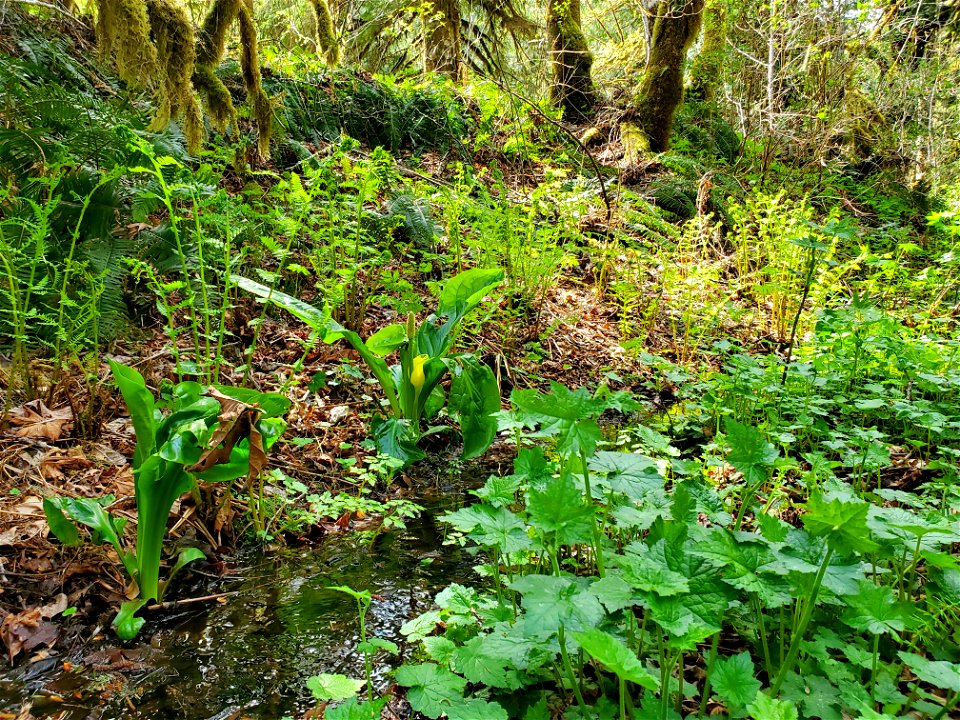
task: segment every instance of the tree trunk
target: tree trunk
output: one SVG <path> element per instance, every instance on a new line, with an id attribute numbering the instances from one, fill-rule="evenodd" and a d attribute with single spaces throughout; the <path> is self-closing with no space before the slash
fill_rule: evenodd
<path id="1" fill-rule="evenodd" d="M 674 9 L 670 0 L 665 0 L 659 4 L 653 28 L 649 59 L 640 88 L 639 101 L 635 114 L 636 123 L 643 131 L 649 143 L 649 149 L 654 152 L 662 152 L 668 147 L 674 113 L 683 99 L 683 67 L 688 49 L 696 37 L 701 25 L 705 0 L 685 0 L 681 7 Z"/>
<path id="2" fill-rule="evenodd" d="M 328 67 L 336 67 L 340 61 L 340 48 L 337 37 L 333 17 L 327 0 L 310 0 L 315 26 L 315 37 L 318 53 L 322 54 Z"/>
<path id="3" fill-rule="evenodd" d="M 592 115 L 597 99 L 591 73 L 593 58 L 588 48 L 581 24 L 580 0 L 548 0 L 547 13 L 547 33 L 553 76 L 549 99 L 557 107 L 562 109 L 566 119 L 577 121 L 585 120 Z"/>
<path id="4" fill-rule="evenodd" d="M 433 0 L 433 8 L 426 24 L 424 55 L 424 66 L 426 71 L 446 74 L 454 80 L 459 80 L 461 76 L 461 18 L 459 0 Z"/>
<path id="5" fill-rule="evenodd" d="M 709 103 L 714 101 L 722 72 L 726 41 L 726 11 L 722 0 L 707 0 L 703 14 L 703 39 L 701 48 L 693 62 L 691 69 L 691 82 L 688 91 L 689 98 Z"/>

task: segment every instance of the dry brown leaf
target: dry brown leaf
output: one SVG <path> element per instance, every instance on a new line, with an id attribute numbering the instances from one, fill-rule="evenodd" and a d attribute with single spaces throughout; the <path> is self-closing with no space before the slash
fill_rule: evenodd
<path id="1" fill-rule="evenodd" d="M 52 647 L 59 637 L 59 627 L 43 619 L 40 608 L 32 608 L 17 614 L 11 613 L 6 616 L 0 626 L 0 637 L 6 646 L 10 663 L 21 651 L 29 651 L 41 645 Z"/>
<path id="2" fill-rule="evenodd" d="M 205 393 L 215 399 L 221 404 L 221 412 L 218 417 L 219 427 L 210 440 L 208 447 L 195 465 L 185 468 L 189 472 L 204 472 L 216 465 L 228 462 L 234 446 L 243 438 L 247 438 L 249 446 L 249 469 L 246 481 L 248 487 L 266 466 L 267 460 L 263 445 L 262 436 L 256 427 L 256 420 L 260 410 L 254 405 L 250 405 L 229 397 L 210 387 Z"/>
<path id="3" fill-rule="evenodd" d="M 45 619 L 49 619 L 62 612 L 68 608 L 68 596 L 64 593 L 60 593 L 54 598 L 52 602 L 39 608 L 40 616 Z"/>
<path id="4" fill-rule="evenodd" d="M 13 427 L 13 434 L 23 437 L 53 442 L 59 440 L 68 426 L 72 425 L 73 415 L 71 408 L 67 407 L 51 410 L 40 400 L 33 400 L 10 411 L 10 422 Z"/>
<path id="5" fill-rule="evenodd" d="M 47 529 L 47 524 L 43 510 L 42 499 L 36 496 L 30 496 L 23 499 L 19 504 L 7 511 L 7 513 L 14 515 L 15 519 L 0 533 L 0 546 L 17 546 L 39 535 L 46 533 Z"/>

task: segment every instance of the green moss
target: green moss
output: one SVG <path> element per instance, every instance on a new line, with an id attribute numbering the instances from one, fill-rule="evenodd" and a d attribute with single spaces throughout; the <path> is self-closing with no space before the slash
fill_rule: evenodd
<path id="1" fill-rule="evenodd" d="M 259 65 L 259 56 L 257 30 L 253 17 L 252 4 L 245 1 L 239 5 L 238 15 L 241 43 L 241 70 L 252 113 L 257 123 L 258 135 L 258 149 L 262 157 L 269 156 L 269 143 L 272 130 L 272 106 L 262 87 L 262 77 Z"/>
<path id="2" fill-rule="evenodd" d="M 620 125 L 620 129 L 621 142 L 624 148 L 624 162 L 629 165 L 634 165 L 641 161 L 650 151 L 649 142 L 646 135 L 642 129 L 633 123 L 625 122 Z"/>
<path id="3" fill-rule="evenodd" d="M 142 87 L 148 85 L 159 73 L 159 65 L 156 49 L 151 37 L 151 30 L 146 4 L 140 0 L 99 0 L 97 31 L 99 51 L 107 58 L 112 60 L 121 78 L 133 87 Z"/>
<path id="4" fill-rule="evenodd" d="M 727 20 L 723 0 L 707 0 L 703 15 L 704 34 L 700 51 L 694 60 L 691 69 L 691 81 L 688 94 L 691 98 L 705 102 L 711 102 L 715 99 L 716 93 L 721 77 L 726 50 Z"/>
<path id="5" fill-rule="evenodd" d="M 195 49 L 196 41 L 193 27 L 183 7 L 172 0 L 147 0 L 146 5 L 160 70 L 160 79 L 157 95 L 157 110 L 150 130 L 159 131 L 166 127 L 171 120 L 182 120 L 184 132 L 190 152 L 198 152 L 202 139 L 202 118 L 191 78 L 195 64 Z"/>
<path id="6" fill-rule="evenodd" d="M 662 152 L 667 149 L 674 115 L 683 98 L 683 67 L 687 52 L 700 29 L 704 8 L 704 0 L 686 0 L 683 7 L 674 11 L 668 2 L 660 2 L 661 14 L 656 17 L 651 37 L 650 58 L 641 84 L 638 102 L 633 114 L 635 122 L 641 127 L 649 140 L 650 149 L 655 152 Z"/>
<path id="7" fill-rule="evenodd" d="M 590 117 L 596 105 L 597 97 L 591 75 L 593 60 L 582 29 L 580 0 L 549 0 L 547 8 L 547 33 L 553 77 L 550 90 L 550 100 L 557 107 L 563 109 L 566 118 L 573 120 L 583 120 Z"/>
<path id="8" fill-rule="evenodd" d="M 340 47 L 337 39 L 333 17 L 329 6 L 326 0 L 310 0 L 310 5 L 312 9 L 315 25 L 315 32 L 318 51 L 322 53 L 327 65 L 332 68 L 340 64 Z"/>

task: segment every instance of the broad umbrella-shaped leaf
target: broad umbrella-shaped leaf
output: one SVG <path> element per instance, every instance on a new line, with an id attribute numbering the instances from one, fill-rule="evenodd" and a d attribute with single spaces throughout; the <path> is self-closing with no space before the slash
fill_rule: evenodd
<path id="1" fill-rule="evenodd" d="M 470 682 L 510 690 L 517 690 L 523 683 L 509 657 L 505 657 L 499 653 L 499 644 L 496 639 L 490 643 L 491 635 L 481 634 L 471 639 L 452 653 L 453 667 Z"/>
<path id="2" fill-rule="evenodd" d="M 636 589 L 664 597 L 678 595 L 689 591 L 689 583 L 685 575 L 671 569 L 664 558 L 655 554 L 632 552 L 615 558 L 623 579 Z"/>
<path id="3" fill-rule="evenodd" d="M 870 504 L 862 500 L 835 498 L 826 501 L 821 493 L 814 493 L 807 503 L 807 511 L 802 518 L 804 526 L 812 535 L 825 537 L 831 548 L 839 552 L 847 552 L 854 551 L 864 553 L 874 551 L 878 545 L 871 539 L 867 521 Z"/>
<path id="4" fill-rule="evenodd" d="M 591 418 L 603 411 L 604 403 L 595 399 L 583 388 L 571 390 L 559 383 L 551 382 L 551 394 L 542 394 L 534 390 L 514 390 L 511 396 L 511 402 L 517 408 L 518 414 L 528 427 L 541 426 L 536 436 L 557 438 L 557 451 L 565 455 L 592 454 L 602 436 L 598 424 Z"/>
<path id="5" fill-rule="evenodd" d="M 596 596 L 591 592 L 584 579 L 538 575 L 528 575 L 514 581 L 509 587 L 521 593 L 527 632 L 542 637 L 551 637 L 562 627 L 573 632 L 596 626 L 605 617 L 605 611 Z"/>
<path id="6" fill-rule="evenodd" d="M 504 507 L 495 508 L 487 505 L 478 504 L 444 515 L 441 520 L 450 524 L 458 530 L 466 533 L 479 544 L 488 547 L 497 547 L 503 553 L 514 553 L 531 548 L 531 541 L 526 531 L 526 526 L 520 518 Z"/>
<path id="7" fill-rule="evenodd" d="M 845 597 L 849 607 L 842 616 L 843 622 L 857 630 L 867 632 L 874 635 L 883 634 L 896 634 L 906 629 L 914 629 L 916 616 L 911 604 L 897 601 L 891 588 L 884 586 L 879 586 L 868 580 L 860 581 L 860 588 L 858 594 Z"/>
<path id="8" fill-rule="evenodd" d="M 447 712 L 447 720 L 508 720 L 508 714 L 499 703 L 476 698 L 469 698 L 453 705 Z"/>
<path id="9" fill-rule="evenodd" d="M 735 708 L 743 708 L 753 703 L 761 686 L 760 682 L 756 678 L 756 671 L 752 660 L 748 652 L 743 652 L 730 657 L 717 659 L 710 673 L 710 678 L 716 693 L 725 703 Z"/>
<path id="10" fill-rule="evenodd" d="M 764 438 L 763 434 L 754 428 L 728 418 L 725 423 L 726 438 L 731 449 L 727 457 L 728 461 L 741 473 L 748 484 L 753 485 L 764 481 L 768 476 L 769 469 L 779 456 L 775 447 Z"/>
<path id="11" fill-rule="evenodd" d="M 449 712 L 451 708 L 463 701 L 463 691 L 467 683 L 466 679 L 434 664 L 428 663 L 421 665 L 404 665 L 397 669 L 395 677 L 398 684 L 408 688 L 407 699 L 415 710 L 431 718 L 437 718 Z"/>
<path id="12" fill-rule="evenodd" d="M 765 693 L 759 692 L 751 705 L 747 708 L 750 713 L 753 720 L 798 720 L 798 711 L 795 705 L 784 700 L 777 699 L 773 698 Z"/>
<path id="13" fill-rule="evenodd" d="M 790 602 L 791 596 L 783 581 L 771 573 L 771 566 L 777 561 L 773 551 L 757 536 L 741 532 L 739 537 L 735 537 L 731 531 L 723 528 L 714 528 L 691 549 L 691 553 L 708 560 L 722 570 L 724 579 L 731 586 L 746 592 L 754 593 L 763 601 L 765 608 L 780 607 Z"/>
<path id="14" fill-rule="evenodd" d="M 636 502 L 644 499 L 647 493 L 662 489 L 665 481 L 659 471 L 656 461 L 644 455 L 622 452 L 602 451 L 594 454 L 589 461 L 589 466 L 592 472 L 601 474 L 595 483 L 598 489 L 606 487 L 615 493 L 619 493 Z"/>
<path id="15" fill-rule="evenodd" d="M 363 680 L 350 678 L 341 674 L 321 674 L 307 678 L 306 686 L 312 693 L 315 699 L 319 701 L 335 701 L 344 700 L 354 696 L 367 683 Z"/>
<path id="16" fill-rule="evenodd" d="M 621 609 L 634 606 L 638 603 L 638 597 L 633 585 L 625 581 L 618 572 L 611 570 L 602 578 L 596 579 L 591 586 L 591 592 L 594 593 L 607 610 L 611 613 Z"/>
<path id="17" fill-rule="evenodd" d="M 334 707 L 329 707 L 324 710 L 324 720 L 379 720 L 383 709 L 386 704 L 388 698 L 384 697 L 370 702 L 361 702 L 357 697 L 352 697 Z"/>
<path id="18" fill-rule="evenodd" d="M 899 651 L 899 656 L 911 669 L 917 676 L 921 680 L 939 688 L 954 692 L 960 692 L 960 664 L 943 661 L 933 661 L 917 654 L 904 651 Z"/>
<path id="19" fill-rule="evenodd" d="M 584 501 L 583 494 L 568 474 L 562 474 L 558 477 L 551 478 L 546 482 L 542 490 L 532 490 L 528 493 L 527 502 L 528 519 L 531 525 L 545 535 L 553 539 L 557 545 L 572 545 L 589 542 L 592 537 L 594 512 L 594 505 L 587 505 Z"/>

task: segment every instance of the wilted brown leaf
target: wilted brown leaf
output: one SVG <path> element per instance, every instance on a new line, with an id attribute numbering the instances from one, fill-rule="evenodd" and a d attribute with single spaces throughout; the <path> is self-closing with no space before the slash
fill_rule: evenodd
<path id="1" fill-rule="evenodd" d="M 44 440 L 52 442 L 59 440 L 68 426 L 72 425 L 73 419 L 72 411 L 68 406 L 51 411 L 41 400 L 34 400 L 11 410 L 10 415 L 10 422 L 13 427 L 13 434 L 23 437 Z"/>
<path id="2" fill-rule="evenodd" d="M 17 505 L 4 512 L 13 516 L 13 520 L 0 532 L 0 546 L 17 546 L 47 531 L 47 524 L 43 510 L 42 499 L 36 496 L 30 496 L 25 498 Z"/>
<path id="3" fill-rule="evenodd" d="M 216 465 L 228 462 L 234 446 L 243 438 L 247 438 L 249 446 L 249 469 L 247 477 L 248 487 L 265 467 L 267 460 L 263 445 L 261 433 L 256 429 L 256 421 L 259 410 L 256 406 L 247 404 L 224 395 L 211 386 L 205 393 L 215 399 L 221 404 L 221 412 L 218 417 L 219 427 L 211 438 L 208 447 L 195 465 L 185 468 L 189 472 L 204 472 Z"/>
<path id="4" fill-rule="evenodd" d="M 40 608 L 32 608 L 17 614 L 11 613 L 6 616 L 0 626 L 0 636 L 7 648 L 8 657 L 11 663 L 21 651 L 29 651 L 41 645 L 52 647 L 59 637 L 59 627 L 43 619 Z"/>

